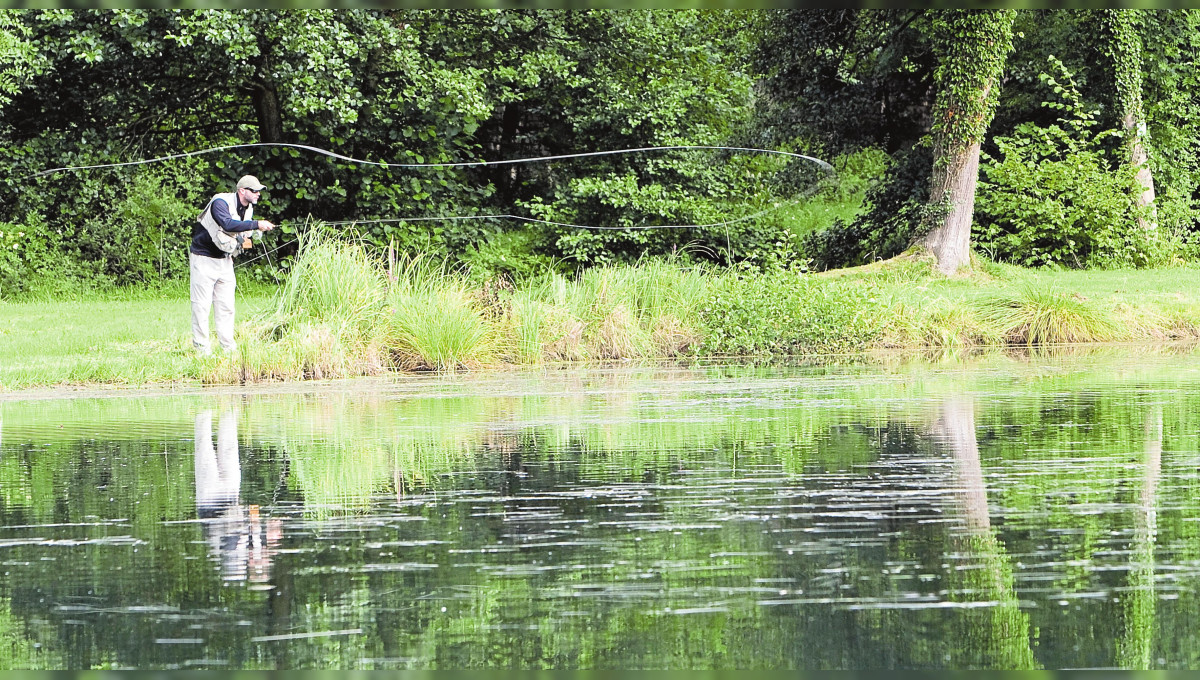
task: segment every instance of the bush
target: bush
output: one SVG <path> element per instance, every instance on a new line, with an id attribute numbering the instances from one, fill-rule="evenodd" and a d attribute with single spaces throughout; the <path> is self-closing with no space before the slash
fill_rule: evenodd
<path id="1" fill-rule="evenodd" d="M 70 173 L 62 173 L 21 188 L 13 205 L 30 205 L 7 218 L 13 223 L 2 229 L 7 234 L 22 234 L 15 249 L 20 257 L 0 256 L 0 294 L 64 294 L 134 284 L 142 285 L 187 277 L 188 267 L 187 249 L 192 236 L 192 224 L 208 196 L 200 178 L 207 165 L 196 158 L 167 167 L 140 167 L 135 169 Z M 54 205 L 47 204 L 43 197 L 54 196 Z"/>
<path id="2" fill-rule="evenodd" d="M 70 297 L 91 289 L 103 288 L 102 265 L 95 262 L 87 263 L 65 258 L 60 255 L 63 238 L 60 230 L 50 228 L 38 213 L 29 213 L 21 224 L 0 223 L 0 299 L 19 297 L 41 296 L 59 299 Z"/>
<path id="3" fill-rule="evenodd" d="M 1028 266 L 1061 265 L 1076 267 L 1110 264 L 1145 265 L 1151 254 L 1138 246 L 1141 236 L 1131 207 L 1134 201 L 1132 176 L 1111 170 L 1103 152 L 1092 148 L 1080 148 L 1061 127 L 1039 128 L 1032 124 L 1019 125 L 1014 136 L 996 139 L 1000 160 L 989 158 L 982 168 L 983 179 L 976 206 L 977 225 L 975 231 L 976 245 L 996 259 Z"/>
<path id="4" fill-rule="evenodd" d="M 1074 82 L 1059 62 L 1053 61 L 1067 82 L 1064 86 L 1043 73 L 1043 78 L 1065 101 L 1047 105 L 1065 112 L 1058 124 L 1042 127 L 1029 122 L 1018 126 L 1012 136 L 996 138 L 997 154 L 984 156 L 975 214 L 977 222 L 973 235 L 977 246 L 995 259 L 1030 266 L 1109 267 L 1154 265 L 1170 256 L 1171 239 L 1138 226 L 1135 204 L 1137 187 L 1132 168 L 1111 159 L 1103 147 L 1104 138 L 1119 134 L 1114 131 L 1093 132 L 1096 114 L 1083 109 Z"/>
<path id="5" fill-rule="evenodd" d="M 553 257 L 541 253 L 541 243 L 546 239 L 542 229 L 526 228 L 519 230 L 507 231 L 491 234 L 465 249 L 457 258 L 467 266 L 470 279 L 480 282 L 496 279 L 504 279 L 513 282 L 555 271 L 560 268 L 560 262 Z"/>
<path id="6" fill-rule="evenodd" d="M 553 251 L 581 267 L 633 263 L 644 257 L 666 256 L 685 257 L 689 260 L 727 263 L 750 261 L 760 264 L 778 256 L 782 247 L 790 241 L 789 228 L 775 209 L 799 192 L 812 189 L 821 174 L 815 164 L 790 158 L 737 152 L 687 151 L 661 152 L 652 156 L 620 159 L 629 165 L 570 179 L 549 201 L 537 196 L 522 204 L 534 217 L 556 223 L 548 227 Z M 584 225 L 590 228 L 575 228 L 567 224 Z"/>

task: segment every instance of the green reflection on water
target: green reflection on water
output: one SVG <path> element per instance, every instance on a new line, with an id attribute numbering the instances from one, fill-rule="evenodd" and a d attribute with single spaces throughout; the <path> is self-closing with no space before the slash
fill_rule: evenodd
<path id="1" fill-rule="evenodd" d="M 1185 667 L 1196 661 L 1197 581 L 1196 408 L 1199 364 L 1189 354 L 1119 358 L 992 359 L 974 364 L 603 369 L 332 385 L 322 392 L 224 393 L 3 403 L 0 457 L 0 667 L 416 668 L 1033 668 L 1070 666 Z M 204 454 L 222 458 L 222 436 L 235 442 L 236 494 L 210 509 L 202 485 Z"/>

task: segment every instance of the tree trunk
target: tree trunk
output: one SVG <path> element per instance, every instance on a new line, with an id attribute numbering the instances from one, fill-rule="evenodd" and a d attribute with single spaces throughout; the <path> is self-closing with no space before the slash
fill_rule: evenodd
<path id="1" fill-rule="evenodd" d="M 498 148 L 501 161 L 515 158 L 516 142 L 521 116 L 521 106 L 519 102 L 510 102 L 505 105 L 502 120 L 501 133 Z M 512 200 L 515 193 L 515 188 L 519 183 L 519 164 L 509 164 L 497 166 L 495 180 L 502 196 L 506 200 Z"/>
<path id="2" fill-rule="evenodd" d="M 277 143 L 283 141 L 281 109 L 277 92 L 272 85 L 256 81 L 252 86 L 252 100 L 258 121 L 260 141 L 267 143 Z"/>
<path id="3" fill-rule="evenodd" d="M 969 261 L 970 234 L 978 172 L 980 147 L 993 116 L 998 83 L 1012 44 L 1013 10 L 940 10 L 934 17 L 935 50 L 939 60 L 933 130 L 933 167 L 924 243 L 936 257 L 938 271 L 951 275 Z"/>
<path id="4" fill-rule="evenodd" d="M 1143 75 L 1143 42 L 1137 24 L 1137 12 L 1133 10 L 1098 10 L 1096 14 L 1103 52 L 1108 60 L 1115 88 L 1113 95 L 1115 105 L 1120 115 L 1128 161 L 1136 174 L 1136 181 L 1141 190 L 1136 202 L 1138 225 L 1150 231 L 1158 226 L 1154 205 L 1155 192 L 1146 145 L 1146 120 L 1142 97 Z"/>
<path id="5" fill-rule="evenodd" d="M 1129 156 L 1132 167 L 1136 168 L 1136 181 L 1142 190 L 1137 199 L 1138 213 L 1137 217 L 1139 225 L 1144 229 L 1157 229 L 1156 213 L 1154 207 L 1155 192 L 1152 174 L 1148 161 L 1148 153 L 1144 142 L 1145 130 L 1145 121 L 1138 116 L 1135 111 L 1126 111 L 1122 119 L 1122 124 L 1128 139 Z M 1137 110 L 1142 109 L 1139 101 Z"/>
<path id="6" fill-rule="evenodd" d="M 278 92 L 272 77 L 275 43 L 264 36 L 259 36 L 258 41 L 260 56 L 255 62 L 255 74 L 249 81 L 251 96 L 259 126 L 259 142 L 276 143 L 283 142 L 282 115 Z"/>
<path id="7" fill-rule="evenodd" d="M 936 257 L 938 270 L 947 275 L 955 273 L 961 266 L 969 264 L 970 238 L 981 144 L 977 142 L 954 153 L 937 147 L 945 144 L 935 145 L 934 155 L 935 161 L 930 200 L 930 205 L 943 207 L 949 211 L 926 236 L 925 245 Z M 944 162 L 944 167 L 938 167 L 938 162 Z"/>

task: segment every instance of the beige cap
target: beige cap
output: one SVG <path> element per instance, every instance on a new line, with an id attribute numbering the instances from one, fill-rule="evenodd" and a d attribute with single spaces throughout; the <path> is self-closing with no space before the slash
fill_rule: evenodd
<path id="1" fill-rule="evenodd" d="M 236 187 L 238 190 L 246 188 L 255 191 L 260 191 L 265 188 L 254 175 L 245 175 L 238 180 Z"/>

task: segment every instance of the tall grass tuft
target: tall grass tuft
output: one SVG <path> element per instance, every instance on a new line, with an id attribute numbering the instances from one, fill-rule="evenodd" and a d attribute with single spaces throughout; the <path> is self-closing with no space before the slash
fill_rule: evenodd
<path id="1" fill-rule="evenodd" d="M 299 255 L 295 259 L 277 299 L 276 312 L 278 318 L 285 323 L 294 319 L 314 319 L 327 322 L 342 322 L 357 330 L 364 331 L 373 327 L 380 318 L 386 289 L 382 262 L 368 253 L 362 244 L 338 240 L 315 228 L 301 230 Z"/>
<path id="2" fill-rule="evenodd" d="M 921 305 L 896 301 L 883 305 L 887 311 L 884 333 L 884 345 L 896 347 L 925 347 L 947 349 L 957 349 L 990 345 L 1004 345 L 1005 341 L 982 316 L 981 311 L 973 305 L 940 297 Z"/>
<path id="3" fill-rule="evenodd" d="M 710 275 L 701 269 L 681 267 L 672 262 L 646 260 L 633 266 L 604 267 L 587 270 L 573 280 L 557 274 L 550 274 L 514 293 L 510 313 L 514 320 L 510 331 L 515 337 L 518 356 L 530 357 L 537 347 L 544 359 L 614 359 L 673 356 L 683 353 L 698 342 L 699 311 L 708 294 Z"/>
<path id="4" fill-rule="evenodd" d="M 1102 341 L 1113 340 L 1117 335 L 1117 325 L 1111 315 L 1087 305 L 1082 299 L 1027 285 L 1012 294 L 988 299 L 978 303 L 980 314 L 993 329 L 1010 344 L 1036 345 Z"/>
<path id="5" fill-rule="evenodd" d="M 582 341 L 583 323 L 562 308 L 534 298 L 527 293 L 517 292 L 512 295 L 509 306 L 506 333 L 510 338 L 510 354 L 513 361 L 524 364 L 537 364 L 543 361 L 561 361 L 584 359 Z"/>
<path id="6" fill-rule="evenodd" d="M 469 289 L 467 281 L 461 276 L 450 272 L 445 262 L 438 263 L 418 256 L 401 263 L 387 295 L 390 334 L 397 365 L 409 368 L 427 368 L 445 370 L 494 362 L 497 346 L 496 329 L 484 315 L 476 295 Z"/>
<path id="7" fill-rule="evenodd" d="M 383 317 L 386 288 L 382 262 L 370 254 L 361 243 L 343 241 L 323 233 L 317 225 L 309 224 L 301 231 L 299 251 L 271 308 L 243 327 L 239 361 L 216 367 L 222 381 L 245 381 L 303 378 L 320 379 L 379 374 L 390 365 L 377 330 Z"/>

